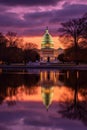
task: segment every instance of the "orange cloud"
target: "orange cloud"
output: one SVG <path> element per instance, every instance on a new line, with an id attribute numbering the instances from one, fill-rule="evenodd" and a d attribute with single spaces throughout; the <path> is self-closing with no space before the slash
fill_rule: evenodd
<path id="1" fill-rule="evenodd" d="M 34 36 L 36 37 L 23 37 L 23 38 L 25 42 L 29 42 L 37 44 L 39 49 L 41 48 L 42 37 L 38 36 Z M 63 48 L 62 44 L 60 42 L 58 37 L 56 35 L 54 38 L 53 36 L 54 46 L 55 50 L 56 49 L 60 47 Z"/>

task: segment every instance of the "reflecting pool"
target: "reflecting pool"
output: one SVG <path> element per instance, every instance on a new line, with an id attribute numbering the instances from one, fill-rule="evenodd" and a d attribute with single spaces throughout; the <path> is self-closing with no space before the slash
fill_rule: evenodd
<path id="1" fill-rule="evenodd" d="M 34 70 L 0 70 L 0 130 L 87 130 L 87 71 L 83 70 L 71 70 L 73 71 L 67 70 L 47 70 L 41 69 L 43 70 L 32 69 Z"/>

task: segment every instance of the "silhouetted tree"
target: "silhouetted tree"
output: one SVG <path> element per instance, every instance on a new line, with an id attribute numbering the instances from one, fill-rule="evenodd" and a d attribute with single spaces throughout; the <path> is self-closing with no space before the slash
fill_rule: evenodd
<path id="1" fill-rule="evenodd" d="M 33 49 L 37 49 L 38 45 L 34 43 L 28 42 L 24 44 L 24 49 L 28 49 L 26 50 L 30 49 L 29 50 Z"/>
<path id="2" fill-rule="evenodd" d="M 3 61 L 4 55 L 4 51 L 5 53 L 7 41 L 5 37 L 1 32 L 0 34 L 0 60 Z"/>
<path id="3" fill-rule="evenodd" d="M 83 63 L 87 63 L 87 48 L 85 47 L 86 48 L 78 47 L 78 62 Z M 75 59 L 75 54 L 73 53 L 75 53 L 74 49 L 75 51 L 74 46 L 71 47 L 66 49 L 65 50 L 65 54 L 64 52 L 65 58 L 67 61 L 74 61 Z"/>
<path id="4" fill-rule="evenodd" d="M 32 62 L 39 61 L 40 60 L 40 56 L 38 52 L 36 50 L 32 50 L 30 56 L 31 54 L 31 60 Z"/>
<path id="5" fill-rule="evenodd" d="M 30 61 L 35 62 L 37 59 L 39 62 L 40 56 L 39 54 L 36 50 L 32 49 L 28 49 L 24 50 L 24 60 L 25 64 Z"/>
<path id="6" fill-rule="evenodd" d="M 64 54 L 63 53 L 59 55 L 58 56 L 58 60 L 62 61 L 64 64 L 65 59 L 64 61 Z"/>
<path id="7" fill-rule="evenodd" d="M 87 28 L 87 17 L 81 17 L 83 18 L 72 19 L 67 22 L 63 23 L 61 23 L 62 27 L 62 28 L 59 29 L 63 36 L 64 35 L 67 37 L 71 37 L 73 41 L 75 48 L 75 61 L 77 65 L 78 63 L 78 45 L 79 41 L 82 41 L 82 39 L 87 39 L 87 30 L 86 32 Z"/>
<path id="8" fill-rule="evenodd" d="M 17 33 L 13 32 L 10 32 L 10 31 L 6 34 L 6 38 L 8 42 L 8 46 L 13 47 L 17 46 L 19 39 L 17 36 Z"/>
<path id="9" fill-rule="evenodd" d="M 4 53 L 4 57 L 3 61 L 7 63 L 7 64 L 16 63 L 23 63 L 23 50 L 21 48 L 13 47 L 7 47 Z"/>

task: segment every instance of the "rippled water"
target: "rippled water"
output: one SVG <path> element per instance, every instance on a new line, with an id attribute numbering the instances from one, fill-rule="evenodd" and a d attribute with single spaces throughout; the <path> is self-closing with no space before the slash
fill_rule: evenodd
<path id="1" fill-rule="evenodd" d="M 87 71 L 81 71 L 58 70 L 37 70 L 32 70 L 0 70 L 0 130 L 87 130 Z"/>

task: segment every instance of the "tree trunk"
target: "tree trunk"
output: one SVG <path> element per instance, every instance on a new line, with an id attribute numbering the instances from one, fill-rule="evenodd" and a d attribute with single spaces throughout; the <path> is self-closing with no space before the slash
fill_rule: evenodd
<path id="1" fill-rule="evenodd" d="M 76 36 L 75 36 L 74 40 L 75 46 L 75 62 L 77 66 L 79 64 L 78 57 L 78 44 Z"/>
<path id="2" fill-rule="evenodd" d="M 77 71 L 76 72 L 76 81 L 75 85 L 74 98 L 74 107 L 78 106 L 77 105 L 78 95 L 78 82 Z"/>

